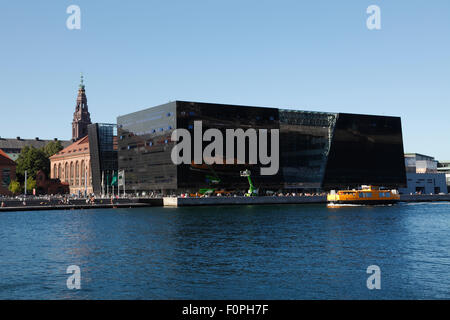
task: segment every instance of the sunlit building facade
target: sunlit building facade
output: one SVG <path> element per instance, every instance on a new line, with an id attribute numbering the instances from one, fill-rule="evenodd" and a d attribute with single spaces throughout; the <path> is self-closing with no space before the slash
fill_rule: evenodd
<path id="1" fill-rule="evenodd" d="M 70 194 L 79 195 L 89 194 L 93 192 L 92 185 L 91 163 L 91 159 L 88 136 L 85 136 L 62 150 L 56 154 L 50 157 L 50 170 L 51 168 L 50 177 L 52 179 L 59 179 L 61 182 L 69 184 Z"/>

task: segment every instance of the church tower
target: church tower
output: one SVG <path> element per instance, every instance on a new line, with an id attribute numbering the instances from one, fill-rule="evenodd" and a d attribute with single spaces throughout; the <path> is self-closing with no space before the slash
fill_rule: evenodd
<path id="1" fill-rule="evenodd" d="M 83 75 L 81 75 L 81 81 L 79 86 L 77 99 L 76 104 L 76 108 L 74 114 L 72 125 L 72 141 L 76 141 L 82 138 L 87 135 L 88 131 L 87 130 L 88 125 L 91 124 L 90 114 L 88 110 L 87 100 L 85 92 L 85 88 L 83 80 Z"/>

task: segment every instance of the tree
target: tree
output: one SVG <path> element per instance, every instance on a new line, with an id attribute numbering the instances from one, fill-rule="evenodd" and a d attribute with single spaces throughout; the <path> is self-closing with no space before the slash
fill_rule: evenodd
<path id="1" fill-rule="evenodd" d="M 12 180 L 10 183 L 8 188 L 10 192 L 12 192 L 14 195 L 17 194 L 21 193 L 22 189 L 20 184 L 21 183 L 15 180 Z"/>
<path id="2" fill-rule="evenodd" d="M 31 178 L 33 177 L 28 177 L 27 180 L 27 193 L 30 194 L 31 194 L 36 187 L 36 183 L 35 179 Z"/>
<path id="3" fill-rule="evenodd" d="M 24 182 L 25 171 L 27 171 L 28 177 L 36 178 L 36 174 L 39 170 L 43 170 L 47 177 L 50 171 L 50 162 L 44 151 L 41 149 L 37 149 L 31 146 L 25 146 L 22 150 L 17 160 L 16 161 L 17 165 L 16 170 L 16 174 L 20 182 Z"/>
<path id="4" fill-rule="evenodd" d="M 63 147 L 60 141 L 58 140 L 56 141 L 52 141 L 43 147 L 43 151 L 45 154 L 47 158 L 49 158 L 63 149 Z"/>

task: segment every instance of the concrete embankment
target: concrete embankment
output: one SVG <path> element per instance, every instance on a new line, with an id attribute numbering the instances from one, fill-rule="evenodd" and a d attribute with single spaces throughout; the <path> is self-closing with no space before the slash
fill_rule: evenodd
<path id="1" fill-rule="evenodd" d="M 163 198 L 163 205 L 166 207 L 199 206 L 218 205 L 262 205 L 285 204 L 302 204 L 325 203 L 327 202 L 326 196 L 303 196 L 273 197 L 267 196 L 265 197 L 218 197 L 196 198 L 167 197 Z M 450 194 L 445 195 L 401 195 L 400 201 L 405 202 L 419 202 L 450 201 Z"/>
<path id="2" fill-rule="evenodd" d="M 195 198 L 167 197 L 163 198 L 164 206 L 167 207 L 196 206 L 221 205 L 262 205 L 285 204 L 303 204 L 322 203 L 326 203 L 326 196 L 301 196 L 279 197 L 274 196 L 258 197 L 247 197 L 242 196 L 238 197 L 217 197 Z"/>
<path id="3" fill-rule="evenodd" d="M 188 198 L 176 197 L 115 199 L 112 205 L 109 199 L 96 199 L 94 204 L 87 204 L 84 199 L 70 200 L 70 204 L 61 204 L 60 200 L 56 199 L 49 200 L 37 199 L 27 199 L 25 206 L 22 201 L 17 199 L 4 201 L 5 207 L 0 208 L 0 212 L 7 211 L 57 210 L 85 209 L 108 208 L 127 208 L 150 207 L 162 207 L 209 206 L 238 205 L 266 205 L 289 204 L 326 204 L 326 196 L 296 196 L 280 197 L 276 196 L 254 197 L 224 197 Z M 405 202 L 421 202 L 450 201 L 450 194 L 445 195 L 401 195 L 400 201 Z"/>
<path id="4" fill-rule="evenodd" d="M 139 207 L 162 206 L 163 202 L 162 198 L 148 199 L 115 199 L 111 205 L 111 199 L 97 199 L 92 203 L 86 203 L 85 199 L 71 199 L 68 204 L 64 204 L 58 199 L 33 199 L 31 198 L 26 200 L 25 204 L 19 199 L 0 200 L 0 202 L 4 202 L 5 207 L 0 207 L 0 212 L 13 211 L 23 211 L 46 210 L 61 210 L 84 209 L 111 208 L 134 208 Z"/>
<path id="5" fill-rule="evenodd" d="M 89 205 L 91 204 L 77 205 L 58 205 L 50 206 L 46 205 L 32 206 L 28 206 L 6 207 L 0 208 L 0 212 L 15 211 L 31 211 L 42 210 L 40 211 L 49 210 L 62 210 L 85 209 L 108 208 L 129 208 L 144 207 L 148 207 L 148 204 L 140 203 L 123 203 L 119 204 L 97 204 Z"/>
<path id="6" fill-rule="evenodd" d="M 435 194 L 431 195 L 423 194 L 418 194 L 410 195 L 404 194 L 400 196 L 400 201 L 407 202 L 425 202 L 446 201 L 450 201 L 450 194 Z"/>

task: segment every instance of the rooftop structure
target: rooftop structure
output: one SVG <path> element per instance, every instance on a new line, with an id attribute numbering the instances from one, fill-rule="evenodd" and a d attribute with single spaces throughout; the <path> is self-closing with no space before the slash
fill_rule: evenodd
<path id="1" fill-rule="evenodd" d="M 405 163 L 406 169 L 408 173 L 438 173 L 437 169 L 438 161 L 435 160 L 434 157 L 416 153 L 405 153 Z"/>
<path id="2" fill-rule="evenodd" d="M 52 140 L 44 140 L 37 137 L 34 139 L 22 139 L 21 137 L 11 138 L 6 138 L 0 137 L 0 147 L 11 159 L 15 161 L 19 156 L 22 149 L 26 146 L 37 148 L 41 148 L 53 141 L 58 141 L 58 139 L 56 138 Z M 62 146 L 67 147 L 72 142 L 70 141 L 59 140 Z"/>

